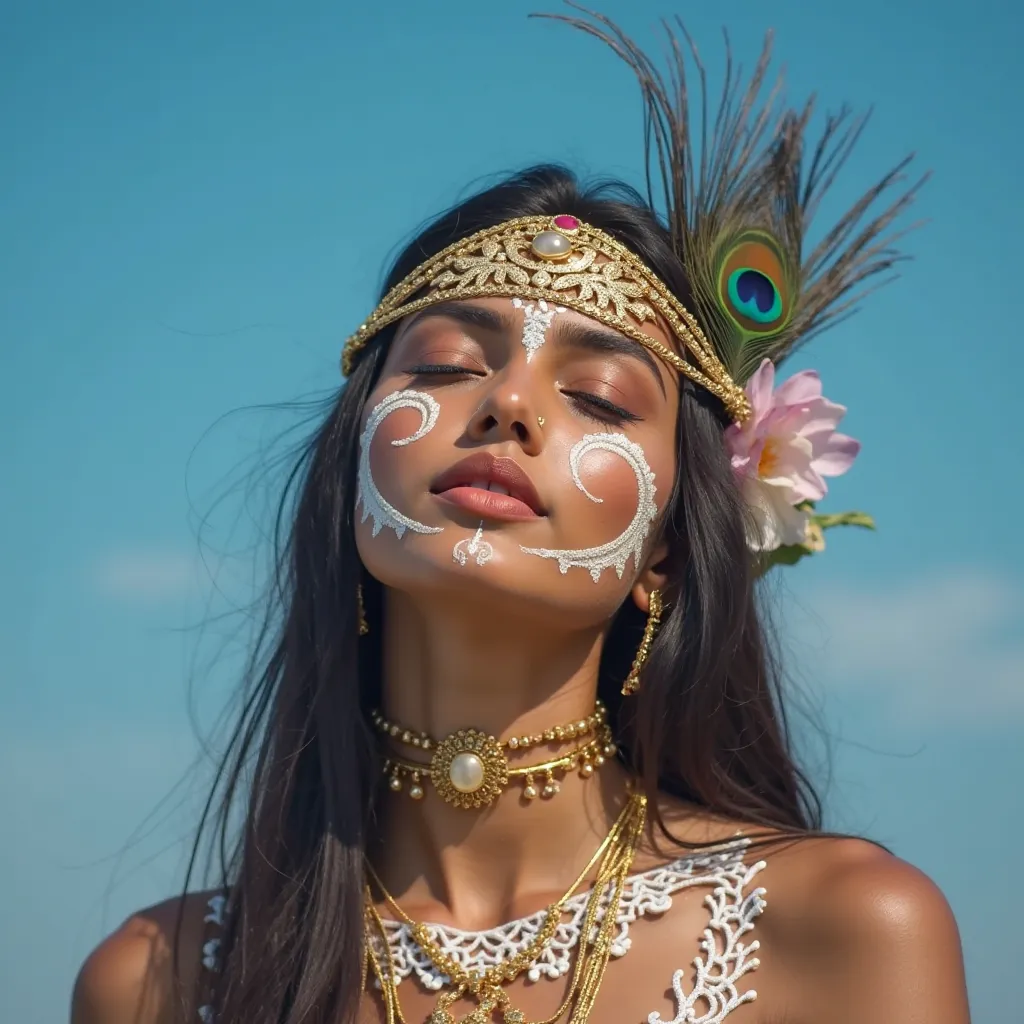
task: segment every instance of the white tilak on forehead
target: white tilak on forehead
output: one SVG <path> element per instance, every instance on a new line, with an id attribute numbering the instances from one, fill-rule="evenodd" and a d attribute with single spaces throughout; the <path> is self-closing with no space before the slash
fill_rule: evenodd
<path id="1" fill-rule="evenodd" d="M 376 537 L 384 526 L 391 527 L 400 539 L 407 529 L 420 534 L 434 534 L 442 532 L 443 528 L 427 526 L 402 514 L 383 497 L 373 479 L 370 461 L 370 447 L 377 429 L 387 416 L 398 409 L 409 408 L 417 410 L 421 416 L 421 423 L 415 434 L 390 442 L 395 447 L 405 446 L 425 436 L 436 424 L 440 409 L 436 400 L 429 394 L 410 390 L 401 390 L 386 396 L 371 411 L 360 438 L 357 504 L 362 503 L 362 523 L 369 517 L 373 518 L 372 536 Z"/>
<path id="2" fill-rule="evenodd" d="M 522 299 L 515 297 L 512 301 L 513 307 L 524 309 L 524 317 L 522 343 L 527 352 L 526 358 L 528 363 L 534 354 L 544 343 L 546 339 L 546 332 L 556 314 L 565 312 L 565 307 L 558 306 L 552 307 L 542 298 L 535 307 L 532 303 L 525 304 Z"/>
<path id="3" fill-rule="evenodd" d="M 557 560 L 560 572 L 565 575 L 570 567 L 586 568 L 596 584 L 604 569 L 614 566 L 618 577 L 622 578 L 627 560 L 632 556 L 635 568 L 639 570 L 644 541 L 657 515 L 657 507 L 654 501 L 656 491 L 654 474 L 647 463 L 642 448 L 622 434 L 590 434 L 584 436 L 570 451 L 570 465 L 575 485 L 591 500 L 600 504 L 604 499 L 592 495 L 580 480 L 580 462 L 585 455 L 592 451 L 602 450 L 611 452 L 624 458 L 634 471 L 638 488 L 638 507 L 632 521 L 620 535 L 606 544 L 590 548 L 564 550 L 520 547 L 524 553 Z"/>

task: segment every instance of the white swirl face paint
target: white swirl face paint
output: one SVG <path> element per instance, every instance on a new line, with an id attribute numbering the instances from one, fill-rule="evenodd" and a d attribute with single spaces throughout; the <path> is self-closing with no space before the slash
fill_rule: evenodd
<path id="1" fill-rule="evenodd" d="M 372 537 L 376 537 L 385 525 L 394 530 L 400 540 L 407 529 L 420 534 L 442 533 L 443 527 L 430 527 L 402 514 L 383 497 L 373 479 L 370 458 L 371 443 L 378 428 L 385 418 L 397 409 L 412 408 L 421 414 L 421 425 L 413 435 L 390 442 L 396 447 L 406 446 L 423 437 L 435 426 L 440 410 L 439 404 L 430 394 L 410 390 L 401 390 L 386 396 L 371 411 L 360 438 L 357 503 L 362 505 L 361 523 L 369 517 L 373 519 Z"/>
<path id="2" fill-rule="evenodd" d="M 493 556 L 493 547 L 489 542 L 482 540 L 484 523 L 482 520 L 473 537 L 468 540 L 464 538 L 456 543 L 453 550 L 453 560 L 462 566 L 466 565 L 470 557 L 474 557 L 477 565 L 482 566 L 491 560 Z"/>
<path id="3" fill-rule="evenodd" d="M 545 300 L 541 299 L 535 307 L 533 303 L 525 304 L 522 299 L 516 297 L 511 300 L 515 308 L 524 308 L 524 317 L 522 343 L 527 352 L 526 359 L 528 363 L 537 350 L 545 343 L 547 330 L 556 314 L 565 312 L 565 307 L 558 306 L 550 307 Z"/>
<path id="4" fill-rule="evenodd" d="M 583 457 L 593 451 L 601 450 L 611 452 L 624 458 L 634 471 L 638 489 L 638 507 L 632 521 L 620 535 L 606 544 L 590 548 L 561 550 L 520 546 L 524 553 L 557 560 L 560 572 L 565 575 L 570 567 L 586 568 L 596 584 L 605 568 L 614 567 L 618 577 L 622 578 L 627 560 L 632 556 L 635 568 L 639 569 L 644 542 L 657 515 L 657 507 L 654 500 L 656 491 L 654 474 L 647 463 L 642 448 L 622 434 L 600 434 L 585 435 L 570 451 L 570 465 L 575 485 L 594 503 L 602 503 L 603 499 L 592 495 L 583 484 L 580 477 L 580 464 Z"/>

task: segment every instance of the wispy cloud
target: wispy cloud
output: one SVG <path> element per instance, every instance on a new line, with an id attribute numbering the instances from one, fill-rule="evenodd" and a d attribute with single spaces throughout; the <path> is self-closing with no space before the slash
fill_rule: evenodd
<path id="1" fill-rule="evenodd" d="M 874 689 L 886 710 L 921 718 L 952 720 L 999 715 L 1024 716 L 1024 584 L 987 571 L 964 569 L 878 588 L 821 588 L 801 595 L 788 617 L 797 658 L 806 670 L 812 667 L 827 676 L 830 684 Z"/>
<path id="2" fill-rule="evenodd" d="M 195 557 L 180 551 L 141 548 L 109 552 L 97 559 L 93 566 L 92 578 L 100 592 L 112 597 L 153 600 L 185 595 L 195 587 L 199 578 L 197 561 Z"/>

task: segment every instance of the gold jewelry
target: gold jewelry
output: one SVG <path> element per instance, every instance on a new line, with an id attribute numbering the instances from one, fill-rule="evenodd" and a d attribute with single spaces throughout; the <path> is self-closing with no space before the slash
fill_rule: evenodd
<path id="1" fill-rule="evenodd" d="M 380 733 L 406 745 L 433 752 L 429 765 L 392 756 L 384 763 L 384 774 L 389 776 L 389 788 L 396 793 L 403 789 L 403 780 L 410 779 L 409 796 L 418 800 L 424 796 L 423 780 L 429 778 L 435 789 L 448 803 L 461 808 L 479 808 L 492 803 L 515 777 L 524 779 L 522 796 L 529 801 L 539 795 L 548 798 L 557 794 L 561 787 L 554 774 L 579 769 L 581 778 L 589 778 L 616 750 L 610 729 L 606 725 L 607 708 L 598 700 L 592 714 L 584 719 L 547 729 L 543 733 L 514 736 L 501 741 L 475 729 L 458 730 L 439 741 L 422 732 L 416 732 L 389 721 L 376 709 L 371 714 L 371 721 Z M 547 743 L 557 743 L 584 737 L 592 733 L 595 738 L 556 758 L 528 766 L 510 767 L 505 751 L 525 750 Z M 535 776 L 544 776 L 543 786 L 538 789 Z"/>
<path id="2" fill-rule="evenodd" d="M 669 365 L 722 400 L 732 419 L 743 423 L 752 411 L 745 392 L 733 381 L 695 319 L 670 290 L 639 258 L 612 236 L 565 213 L 554 217 L 536 216 L 513 219 L 459 240 L 425 261 L 391 289 L 370 316 L 344 344 L 341 371 L 348 377 L 360 352 L 381 329 L 402 318 L 442 301 L 486 297 L 514 297 L 555 302 L 599 321 L 645 346 Z M 658 322 L 659 316 L 683 346 L 688 360 L 640 329 L 641 324 Z"/>
<path id="3" fill-rule="evenodd" d="M 418 945 L 439 972 L 446 975 L 453 990 L 440 994 L 428 1024 L 456 1024 L 449 1007 L 462 996 L 470 996 L 479 1004 L 459 1024 L 487 1024 L 496 1008 L 502 1011 L 504 1024 L 525 1024 L 525 1013 L 512 1005 L 502 985 L 513 980 L 530 966 L 552 939 L 564 907 L 597 863 L 596 877 L 587 904 L 574 972 L 567 994 L 553 1016 L 537 1024 L 553 1024 L 572 1006 L 571 1024 L 583 1024 L 587 1019 L 606 969 L 612 939 L 617 929 L 618 907 L 646 821 L 646 797 L 634 792 L 603 842 L 567 892 L 547 909 L 543 923 L 535 939 L 511 958 L 482 972 L 468 971 L 446 954 L 432 939 L 426 926 L 411 919 L 390 895 L 368 862 L 367 868 L 389 906 L 408 927 Z M 403 1021 L 385 925 L 374 905 L 369 884 L 366 889 L 367 955 L 382 992 L 386 1013 L 386 1024 Z M 387 969 L 383 966 L 376 946 L 382 946 Z M 605 914 L 599 924 L 598 915 L 603 905 Z M 589 943 L 581 936 L 595 936 Z"/>
<path id="4" fill-rule="evenodd" d="M 510 767 L 498 740 L 476 730 L 459 730 L 435 745 L 433 758 L 429 764 L 392 757 L 385 761 L 382 772 L 389 777 L 389 788 L 394 792 L 401 792 L 406 778 L 410 780 L 409 797 L 418 800 L 424 796 L 423 783 L 427 778 L 441 798 L 452 805 L 466 810 L 488 806 L 502 793 L 512 780 L 523 779 L 522 797 L 527 800 L 554 797 L 561 789 L 555 774 L 578 770 L 581 778 L 587 779 L 617 751 L 610 728 L 603 724 L 596 737 L 560 756 L 538 764 Z M 538 787 L 537 776 L 543 776 L 543 785 Z"/>
<path id="5" fill-rule="evenodd" d="M 535 746 L 575 739 L 596 731 L 606 720 L 607 710 L 601 701 L 595 701 L 595 711 L 586 718 L 550 728 L 539 734 L 525 734 L 519 737 L 514 736 L 498 742 L 501 747 L 510 751 L 525 750 Z M 381 734 L 391 737 L 400 743 L 425 750 L 432 750 L 438 743 L 427 734 L 406 728 L 395 722 L 388 721 L 378 709 L 371 711 L 371 721 Z"/>
<path id="6" fill-rule="evenodd" d="M 362 584 L 357 585 L 358 630 L 359 636 L 366 636 L 369 632 L 369 627 L 366 615 Z"/>
<path id="7" fill-rule="evenodd" d="M 640 687 L 640 674 L 649 655 L 652 642 L 660 624 L 663 608 L 660 590 L 653 590 L 649 597 L 649 609 L 643 636 L 629 673 L 623 684 L 621 691 L 622 695 L 633 695 Z"/>
<path id="8" fill-rule="evenodd" d="M 545 423 L 546 422 L 544 417 L 542 416 L 538 416 L 537 419 L 538 425 L 539 427 L 543 427 Z"/>

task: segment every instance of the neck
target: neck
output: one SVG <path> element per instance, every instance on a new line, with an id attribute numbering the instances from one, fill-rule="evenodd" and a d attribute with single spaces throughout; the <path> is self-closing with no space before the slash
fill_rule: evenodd
<path id="1" fill-rule="evenodd" d="M 484 809 L 461 809 L 446 803 L 429 783 L 420 801 L 382 787 L 378 805 L 376 837 L 369 854 L 384 883 L 413 917 L 421 907 L 425 915 L 468 929 L 486 928 L 529 912 L 563 894 L 601 842 L 625 802 L 626 773 L 613 757 L 586 779 L 571 771 L 562 778 L 558 795 L 524 800 L 522 780 L 512 779 L 505 791 Z M 588 718 L 594 711 L 602 634 L 597 628 L 539 636 L 536 621 L 520 628 L 506 616 L 469 620 L 456 609 L 421 604 L 408 596 L 391 592 L 385 621 L 382 710 L 387 720 L 438 740 L 459 729 L 472 728 L 497 738 L 542 734 L 547 729 Z M 512 768 L 538 763 L 568 752 L 578 740 L 557 746 L 506 752 Z M 429 761 L 429 752 L 390 745 L 389 750 L 410 761 Z M 530 644 L 522 643 L 525 628 L 529 628 Z"/>

